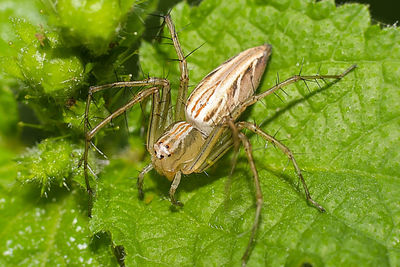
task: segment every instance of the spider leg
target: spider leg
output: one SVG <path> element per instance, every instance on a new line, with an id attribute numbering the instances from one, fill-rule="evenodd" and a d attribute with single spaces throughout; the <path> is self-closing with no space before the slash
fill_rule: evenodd
<path id="1" fill-rule="evenodd" d="M 137 182 L 137 186 L 139 194 L 139 198 L 142 199 L 143 199 L 144 195 L 143 190 L 143 185 L 144 175 L 150 171 L 154 168 L 151 162 L 150 164 L 149 164 L 143 168 L 138 177 Z"/>
<path id="2" fill-rule="evenodd" d="M 89 196 L 88 215 L 91 218 L 91 211 L 93 200 L 93 191 L 90 185 L 88 171 L 89 168 L 88 163 L 88 156 L 89 146 L 92 139 L 99 130 L 109 123 L 115 118 L 122 114 L 129 109 L 135 104 L 144 100 L 149 96 L 153 94 L 159 95 L 159 87 L 165 87 L 169 89 L 169 82 L 164 79 L 154 78 L 151 78 L 141 81 L 118 82 L 99 86 L 90 87 L 86 104 L 85 113 L 84 125 L 85 135 L 85 148 L 83 157 L 84 169 L 85 182 L 87 191 Z M 152 87 L 141 91 L 137 94 L 127 103 L 123 106 L 115 111 L 107 117 L 97 125 L 89 130 L 89 109 L 93 94 L 97 92 L 116 87 L 135 87 L 138 86 L 154 86 Z"/>
<path id="3" fill-rule="evenodd" d="M 238 137 L 239 137 L 242 142 L 251 169 L 253 174 L 254 182 L 256 190 L 256 211 L 249 241 L 246 249 L 242 257 L 242 266 L 246 266 L 247 261 L 249 257 L 251 250 L 253 241 L 255 237 L 260 219 L 262 205 L 263 203 L 263 198 L 258 174 L 253 157 L 251 145 L 248 139 L 243 133 L 239 133 Z"/>
<path id="4" fill-rule="evenodd" d="M 176 190 L 178 187 L 180 183 L 181 179 L 181 173 L 179 170 L 175 175 L 175 176 L 172 183 L 169 191 L 170 199 L 171 203 L 174 205 L 178 206 L 182 206 L 184 205 L 180 202 L 176 200 L 175 195 Z"/>
<path id="5" fill-rule="evenodd" d="M 222 125 L 216 127 L 210 134 L 207 138 L 204 144 L 202 150 L 198 154 L 195 160 L 185 169 L 185 173 L 190 173 L 195 172 L 199 173 L 203 171 L 212 165 L 230 148 L 233 143 L 231 133 L 231 131 L 227 131 L 227 127 Z"/>
<path id="6" fill-rule="evenodd" d="M 340 80 L 354 69 L 358 66 L 357 65 L 353 65 L 340 74 L 334 75 L 319 75 L 321 74 L 313 75 L 295 75 L 279 83 L 267 90 L 259 94 L 250 97 L 240 105 L 235 108 L 231 113 L 231 117 L 234 119 L 238 118 L 240 114 L 244 112 L 244 111 L 248 106 L 252 105 L 263 98 L 269 95 L 274 93 L 278 90 L 284 87 L 294 83 L 298 81 L 315 80 L 333 79 Z"/>
<path id="7" fill-rule="evenodd" d="M 273 144 L 283 152 L 289 159 L 292 163 L 299 178 L 303 186 L 307 200 L 308 201 L 321 212 L 325 212 L 325 209 L 318 203 L 314 200 L 312 198 L 309 192 L 309 190 L 304 179 L 301 171 L 297 163 L 293 154 L 289 148 L 284 145 L 279 141 L 272 136 L 266 133 L 260 128 L 256 125 L 248 122 L 242 121 L 243 122 L 238 122 L 237 125 L 238 129 L 241 129 L 246 128 L 265 139 L 267 141 L 272 143 Z"/>
<path id="8" fill-rule="evenodd" d="M 165 22 L 170 32 L 175 49 L 178 57 L 181 76 L 180 77 L 180 84 L 178 93 L 177 97 L 175 115 L 175 121 L 185 120 L 185 104 L 187 96 L 189 77 L 186 58 L 183 53 L 178 37 L 178 35 L 176 31 L 170 15 L 169 14 L 165 16 Z"/>

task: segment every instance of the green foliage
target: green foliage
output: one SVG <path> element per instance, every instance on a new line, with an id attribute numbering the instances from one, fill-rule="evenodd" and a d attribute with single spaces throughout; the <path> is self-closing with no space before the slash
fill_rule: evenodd
<path id="1" fill-rule="evenodd" d="M 17 104 L 14 98 L 13 94 L 8 86 L 3 84 L 4 85 L 0 85 L 0 114 L 8 114 L 8 116 L 0 116 L 0 135 L 13 135 L 13 132 L 14 134 L 16 130 L 17 116 Z"/>
<path id="2" fill-rule="evenodd" d="M 133 6 L 145 1 L 141 0 L 103 1 L 78 1 L 62 0 L 60 1 L 46 0 L 47 11 L 51 13 L 50 22 L 61 29 L 70 42 L 69 46 L 83 45 L 96 55 L 101 55 L 106 53 L 109 48 L 109 44 L 113 41 L 123 26 L 127 16 Z"/>
<path id="3" fill-rule="evenodd" d="M 1 70 L 0 111 L 9 116 L 0 116 L 0 249 L 0 265 L 85 265 L 104 266 L 117 265 L 123 254 L 114 247 L 123 246 L 126 266 L 198 265 L 203 266 L 238 266 L 247 244 L 255 212 L 254 189 L 251 173 L 243 152 L 233 177 L 229 180 L 230 160 L 228 154 L 204 174 L 194 174 L 182 179 L 177 196 L 186 206 L 173 208 L 167 198 L 170 182 L 153 171 L 145 177 L 145 200 L 138 200 L 135 177 L 148 162 L 141 133 L 144 124 L 139 106 L 134 107 L 128 119 L 130 139 L 120 131 L 114 134 L 123 119 L 96 136 L 95 142 L 102 149 L 116 151 L 105 169 L 99 173 L 100 162 L 92 154 L 90 164 L 100 176 L 90 184 L 97 189 L 92 219 L 87 219 L 87 199 L 81 169 L 77 169 L 82 150 L 82 122 L 87 86 L 109 82 L 137 72 L 138 47 L 143 73 L 163 77 L 167 72 L 175 94 L 179 81 L 179 70 L 174 49 L 167 41 L 148 43 L 140 38 L 146 30 L 141 20 L 157 6 L 157 1 L 42 1 L 22 1 L 1 1 L 11 8 L 0 9 L 0 27 L 3 33 L 0 43 Z M 356 62 L 358 68 L 339 82 L 330 85 L 310 83 L 293 85 L 278 93 L 280 98 L 272 96 L 255 105 L 244 114 L 243 119 L 254 121 L 293 150 L 314 198 L 328 210 L 324 215 L 308 205 L 293 169 L 281 152 L 250 134 L 264 198 L 261 222 L 248 266 L 300 266 L 308 263 L 314 266 L 398 266 L 400 262 L 400 155 L 399 120 L 400 82 L 400 33 L 398 28 L 373 26 L 366 6 L 353 4 L 336 7 L 333 1 L 265 1 L 253 0 L 223 1 L 204 0 L 199 6 L 177 5 L 172 14 L 185 54 L 206 43 L 188 58 L 191 85 L 195 85 L 209 72 L 230 57 L 247 48 L 266 43 L 273 44 L 273 53 L 259 91 L 263 91 L 275 84 L 278 74 L 281 81 L 302 70 L 302 74 L 339 73 Z M 11 138 L 17 120 L 17 103 L 14 97 L 35 112 L 37 126 L 47 138 L 20 156 L 17 151 L 21 148 L 18 134 Z M 95 96 L 89 120 L 92 127 L 129 97 L 130 92 L 114 90 Z M 128 153 L 120 147 L 128 142 L 132 145 Z"/>
<path id="4" fill-rule="evenodd" d="M 17 18 L 12 20 L 12 24 L 17 38 L 17 42 L 11 45 L 16 51 L 17 56 L 3 57 L 1 61 L 4 72 L 29 84 L 29 89 L 27 94 L 37 96 L 43 94 L 57 95 L 60 94 L 65 97 L 70 96 L 73 89 L 80 85 L 84 78 L 84 69 L 80 59 L 67 50 L 59 51 L 62 41 L 60 36 L 55 32 L 49 32 L 34 26 L 25 20 Z"/>
<path id="5" fill-rule="evenodd" d="M 18 159 L 19 165 L 18 179 L 23 182 L 37 182 L 41 187 L 41 195 L 46 194 L 52 184 L 57 184 L 61 187 L 63 186 L 68 187 L 72 178 L 79 180 L 82 180 L 82 168 L 77 170 L 79 161 L 82 157 L 83 153 L 83 148 L 64 140 L 56 140 L 48 139 L 43 141 L 35 147 L 31 148 Z"/>

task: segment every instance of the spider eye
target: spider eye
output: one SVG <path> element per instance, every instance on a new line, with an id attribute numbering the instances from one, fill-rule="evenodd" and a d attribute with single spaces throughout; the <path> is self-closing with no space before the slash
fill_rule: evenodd
<path id="1" fill-rule="evenodd" d="M 156 149 L 155 151 L 154 149 L 154 154 L 157 155 Z"/>
<path id="2" fill-rule="evenodd" d="M 168 154 L 168 157 L 172 156 L 170 155 L 172 154 Z"/>
<path id="3" fill-rule="evenodd" d="M 164 155 L 160 155 L 160 159 L 163 159 L 164 157 Z"/>
<path id="4" fill-rule="evenodd" d="M 168 149 L 169 149 L 169 145 L 164 146 Z"/>

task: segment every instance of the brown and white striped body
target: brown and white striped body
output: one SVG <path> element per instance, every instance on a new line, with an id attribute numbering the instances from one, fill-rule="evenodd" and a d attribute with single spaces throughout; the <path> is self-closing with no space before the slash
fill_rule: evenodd
<path id="1" fill-rule="evenodd" d="M 253 94 L 257 88 L 263 74 L 269 57 L 271 53 L 271 46 L 267 44 L 248 49 L 233 57 L 225 62 L 210 73 L 203 79 L 193 91 L 188 99 L 186 107 L 186 120 L 206 135 L 210 133 L 215 126 L 221 124 L 221 119 L 230 114 L 232 110 Z"/>
<path id="2" fill-rule="evenodd" d="M 160 138 L 153 145 L 154 151 L 149 151 L 153 155 L 152 160 L 153 164 L 157 171 L 172 180 L 177 172 L 181 172 L 187 174 L 196 170 L 190 169 L 189 166 L 195 160 L 201 149 L 204 145 L 207 137 L 216 125 L 222 124 L 221 120 L 230 114 L 233 109 L 239 105 L 249 97 L 253 95 L 259 84 L 271 52 L 271 46 L 266 44 L 258 47 L 251 48 L 242 52 L 236 56 L 228 60 L 206 76 L 193 91 L 188 100 L 186 106 L 186 117 L 187 121 L 180 121 L 172 124 Z"/>

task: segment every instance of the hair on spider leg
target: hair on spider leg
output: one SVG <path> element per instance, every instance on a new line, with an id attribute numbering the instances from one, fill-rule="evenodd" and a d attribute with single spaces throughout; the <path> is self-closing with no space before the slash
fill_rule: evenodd
<path id="1" fill-rule="evenodd" d="M 106 153 L 104 153 L 91 141 L 89 142 L 92 147 L 102 156 L 106 159 L 108 159 L 108 157 L 104 154 Z"/>
<path id="2" fill-rule="evenodd" d="M 277 86 L 280 82 L 279 72 L 277 72 L 276 75 L 276 84 Z"/>
<path id="3" fill-rule="evenodd" d="M 262 99 L 257 102 L 260 102 L 267 110 L 268 107 L 264 101 L 266 100 Z"/>
<path id="4" fill-rule="evenodd" d="M 321 79 L 325 84 L 327 87 L 329 84 L 322 76 L 321 78 Z"/>
<path id="5" fill-rule="evenodd" d="M 283 174 L 291 161 L 290 159 L 287 159 L 286 164 L 285 163 L 283 170 L 282 168 L 282 172 Z"/>
<path id="6" fill-rule="evenodd" d="M 98 177 L 95 173 L 91 167 L 89 163 L 87 163 L 87 167 L 90 172 L 95 178 L 96 179 L 98 179 Z"/>
<path id="7" fill-rule="evenodd" d="M 150 36 L 154 39 L 158 38 L 161 39 L 167 39 L 171 41 L 174 40 L 170 37 L 169 37 L 161 35 L 157 35 L 155 36 Z"/>
<path id="8" fill-rule="evenodd" d="M 127 91 L 130 97 L 133 97 L 135 95 L 145 87 L 138 87 L 134 88 L 136 89 L 135 91 L 133 87 L 126 87 L 125 86 L 123 95 L 125 99 L 125 95 Z"/>
<path id="9" fill-rule="evenodd" d="M 146 24 L 144 19 L 142 17 L 138 11 L 144 11 L 145 9 L 140 7 L 140 4 L 135 4 L 135 8 L 133 9 L 133 13 L 134 12 L 136 16 L 142 24 L 143 25 L 145 25 Z"/>
<path id="10" fill-rule="evenodd" d="M 181 30 L 176 31 L 177 35 L 178 34 L 187 29 L 192 23 L 189 23 L 187 24 L 180 29 Z"/>
<path id="11" fill-rule="evenodd" d="M 99 106 L 97 104 L 97 100 L 93 97 L 91 100 L 91 102 L 95 105 L 98 110 L 99 108 Z"/>
<path id="12" fill-rule="evenodd" d="M 167 13 L 167 15 L 162 14 L 150 13 L 147 15 L 155 17 L 162 18 L 162 23 L 161 21 L 160 25 L 153 27 L 148 27 L 149 30 L 156 29 L 157 29 L 156 35 L 153 39 L 159 42 L 161 42 L 161 40 L 165 37 L 162 37 L 162 34 L 165 27 L 166 21 L 166 17 L 170 14 L 171 10 L 170 8 Z M 171 38 L 170 38 L 171 40 L 173 39 Z"/>
<path id="13" fill-rule="evenodd" d="M 165 16 L 167 15 L 165 15 L 154 13 L 147 13 L 148 16 L 152 16 L 162 18 L 164 20 L 165 20 Z M 168 15 L 169 13 L 171 10 L 171 9 L 167 12 Z"/>
<path id="14" fill-rule="evenodd" d="M 287 96 L 289 96 L 289 94 L 282 88 L 279 89 Z"/>
<path id="15" fill-rule="evenodd" d="M 134 91 L 133 93 L 133 88 L 129 87 L 126 88 L 126 89 L 128 92 L 130 96 L 131 97 L 132 97 L 138 93 L 138 88 L 135 93 Z M 142 86 L 141 89 L 143 88 Z"/>
<path id="16" fill-rule="evenodd" d="M 166 42 L 162 42 L 164 43 L 160 43 L 160 45 L 167 45 L 174 46 L 174 44 L 172 43 Z M 169 59 L 169 61 L 180 61 L 177 59 Z"/>
<path id="17" fill-rule="evenodd" d="M 277 78 L 276 76 L 276 82 L 275 86 L 277 86 L 280 82 L 279 72 L 276 73 Z M 289 96 L 289 95 L 281 86 L 280 90 L 284 92 L 283 93 L 287 96 Z"/>
<path id="18" fill-rule="evenodd" d="M 169 67 L 167 73 L 164 78 L 167 79 L 168 79 L 170 73 L 170 69 Z M 164 65 L 163 67 L 163 73 L 164 71 Z"/>
<path id="19" fill-rule="evenodd" d="M 89 118 L 84 115 L 86 114 L 83 114 L 82 117 L 82 119 L 79 125 L 81 126 L 86 121 L 88 129 L 90 130 L 92 129 L 92 125 L 90 123 Z"/>
<path id="20" fill-rule="evenodd" d="M 317 84 L 319 88 L 319 89 L 323 89 L 322 88 L 317 79 L 315 79 L 315 81 Z"/>
<path id="21" fill-rule="evenodd" d="M 322 64 L 319 64 L 318 67 L 317 75 L 320 76 Z M 320 77 L 320 79 L 326 84 L 324 85 L 329 85 L 329 84 L 325 79 L 324 77 Z"/>
<path id="22" fill-rule="evenodd" d="M 311 93 L 311 91 L 305 79 L 302 80 L 307 88 L 308 92 Z"/>
<path id="23" fill-rule="evenodd" d="M 189 53 L 185 56 L 183 57 L 186 59 L 195 52 L 199 49 L 204 45 L 207 43 L 205 42 L 204 42 L 196 48 L 194 49 Z"/>
<path id="24" fill-rule="evenodd" d="M 301 66 L 299 71 L 298 76 L 301 76 L 302 71 L 304 63 L 304 56 L 302 59 Z"/>
<path id="25" fill-rule="evenodd" d="M 275 92 L 274 91 L 274 95 L 280 99 L 282 103 L 285 103 L 281 97 Z"/>
<path id="26" fill-rule="evenodd" d="M 160 33 L 163 30 L 166 22 L 165 23 L 165 18 L 166 16 L 164 15 L 152 13 L 148 13 L 148 16 L 158 17 L 163 19 L 160 25 L 151 27 L 148 27 L 148 29 L 160 29 Z"/>
<path id="27" fill-rule="evenodd" d="M 275 132 L 273 136 L 274 139 L 276 139 L 276 137 L 279 132 L 282 128 L 284 126 L 280 126 Z M 281 140 L 280 139 L 280 141 L 281 141 Z"/>

